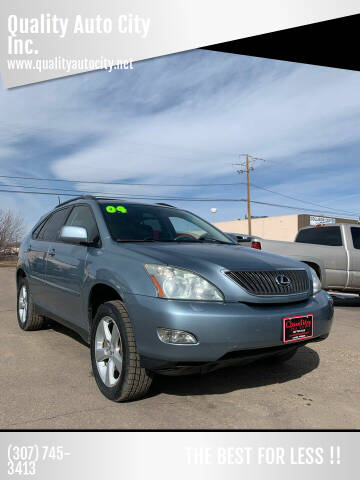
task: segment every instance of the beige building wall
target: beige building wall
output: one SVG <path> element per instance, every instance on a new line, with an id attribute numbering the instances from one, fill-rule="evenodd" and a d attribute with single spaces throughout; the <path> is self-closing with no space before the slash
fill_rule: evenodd
<path id="1" fill-rule="evenodd" d="M 272 239 L 288 241 L 293 241 L 298 231 L 298 215 L 288 215 L 284 216 L 263 218 L 253 218 L 251 222 L 252 228 L 252 235 L 259 236 L 265 239 Z M 235 221 L 219 222 L 213 224 L 225 232 L 234 233 L 239 233 L 248 234 L 248 220 L 233 220 Z"/>
<path id="2" fill-rule="evenodd" d="M 310 215 L 306 214 L 301 214 L 299 215 L 287 215 L 263 218 L 253 218 L 251 222 L 252 228 L 252 235 L 261 237 L 265 239 L 285 241 L 293 241 L 300 228 L 310 225 Z M 248 234 L 248 220 L 232 220 L 234 221 L 214 222 L 214 225 L 225 232 L 234 233 L 239 233 Z M 356 220 L 352 220 L 332 217 L 330 218 L 335 218 L 335 223 L 356 223 Z"/>

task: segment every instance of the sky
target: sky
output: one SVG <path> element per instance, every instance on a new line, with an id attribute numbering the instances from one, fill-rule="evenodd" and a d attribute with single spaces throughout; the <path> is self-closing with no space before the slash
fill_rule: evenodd
<path id="1" fill-rule="evenodd" d="M 235 164 L 245 160 L 238 154 L 247 153 L 265 160 L 256 162 L 251 173 L 252 200 L 283 205 L 280 207 L 252 204 L 252 215 L 282 215 L 296 213 L 309 213 L 358 218 L 360 214 L 360 161 L 360 73 L 356 72 L 203 50 L 196 50 L 135 63 L 134 70 L 93 72 L 8 90 L 0 88 L 0 190 L 15 189 L 15 185 L 88 191 L 126 196 L 135 195 L 190 198 L 189 200 L 147 200 L 151 202 L 162 201 L 190 210 L 211 221 L 221 221 L 244 218 L 247 204 L 233 200 L 246 198 L 245 174 L 237 174 Z M 45 213 L 58 203 L 57 196 L 31 195 L 0 192 L 0 208 L 12 208 L 22 213 L 29 228 Z M 208 186 L 112 186 L 95 182 L 173 184 L 177 185 L 212 184 Z M 8 179 L 1 176 L 21 176 L 65 180 L 61 182 Z M 206 203 L 190 199 L 201 199 L 212 199 Z M 288 206 L 296 206 L 300 210 L 291 210 Z M 214 215 L 210 208 L 218 208 Z M 322 205 L 314 206 L 304 201 Z"/>

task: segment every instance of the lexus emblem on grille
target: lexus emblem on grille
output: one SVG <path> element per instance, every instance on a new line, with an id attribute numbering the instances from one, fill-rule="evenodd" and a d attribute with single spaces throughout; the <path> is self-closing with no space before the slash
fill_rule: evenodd
<path id="1" fill-rule="evenodd" d="M 275 277 L 275 280 L 278 285 L 285 287 L 287 287 L 291 285 L 291 281 L 286 275 L 280 274 Z"/>

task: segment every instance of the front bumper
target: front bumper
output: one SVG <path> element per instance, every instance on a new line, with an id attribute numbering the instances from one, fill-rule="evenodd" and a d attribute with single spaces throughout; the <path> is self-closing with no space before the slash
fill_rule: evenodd
<path id="1" fill-rule="evenodd" d="M 279 351 L 289 346 L 282 343 L 282 318 L 290 316 L 313 314 L 314 320 L 313 341 L 324 339 L 329 334 L 332 322 L 333 312 L 332 302 L 323 290 L 305 301 L 286 304 L 250 304 L 230 302 L 219 303 L 215 302 L 179 301 L 137 295 L 125 294 L 124 300 L 134 327 L 138 351 L 141 357 L 143 366 L 150 369 L 158 370 L 187 365 L 196 365 L 216 362 L 233 352 L 248 352 L 251 357 L 251 351 L 267 352 L 271 348 L 278 347 Z M 172 345 L 161 342 L 157 335 L 157 327 L 185 330 L 195 335 L 199 343 L 195 345 Z M 308 342 L 307 341 L 292 344 L 292 348 Z"/>

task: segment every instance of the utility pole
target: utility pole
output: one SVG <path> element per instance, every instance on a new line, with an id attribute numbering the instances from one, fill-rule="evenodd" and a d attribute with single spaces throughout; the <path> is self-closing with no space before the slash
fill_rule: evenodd
<path id="1" fill-rule="evenodd" d="M 256 157 L 254 157 L 246 153 L 247 154 L 239 154 L 239 157 L 246 157 L 244 162 L 233 164 L 242 168 L 237 170 L 237 173 L 240 174 L 246 173 L 247 177 L 247 208 L 248 230 L 248 235 L 251 235 L 252 231 L 251 226 L 251 209 L 250 186 L 250 171 L 254 169 L 253 164 L 257 161 L 264 161 L 266 160 Z"/>
<path id="2" fill-rule="evenodd" d="M 251 209 L 250 190 L 250 173 L 249 156 L 250 155 L 246 154 L 246 164 L 247 184 L 247 205 L 248 225 L 248 234 L 251 235 Z"/>

